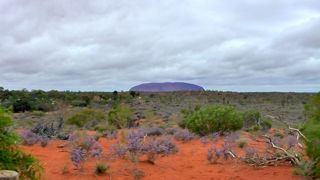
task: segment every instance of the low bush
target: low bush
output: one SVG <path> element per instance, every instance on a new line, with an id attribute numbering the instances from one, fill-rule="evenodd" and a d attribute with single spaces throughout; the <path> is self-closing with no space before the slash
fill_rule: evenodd
<path id="1" fill-rule="evenodd" d="M 109 166 L 101 163 L 97 163 L 99 164 L 96 164 L 95 169 L 95 173 L 98 174 L 104 174 L 108 173 Z"/>
<path id="2" fill-rule="evenodd" d="M 131 122 L 131 117 L 132 119 L 133 114 L 132 110 L 128 107 L 124 105 L 118 105 L 114 107 L 108 112 L 108 120 L 109 124 L 113 125 L 114 126 L 119 129 L 124 128 L 128 128 Z"/>
<path id="3" fill-rule="evenodd" d="M 307 163 L 305 163 L 310 165 L 309 172 L 304 172 L 316 178 L 320 178 L 320 130 L 319 132 L 320 126 L 320 92 L 316 94 L 312 96 L 311 96 L 308 102 L 305 106 L 305 114 L 307 118 L 307 121 L 303 128 L 303 133 L 305 134 L 308 139 L 308 141 L 306 141 L 307 148 L 306 149 L 307 155 L 311 158 L 311 162 Z"/>
<path id="4" fill-rule="evenodd" d="M 209 107 L 199 109 L 199 110 L 195 111 L 186 117 L 183 121 L 184 126 L 193 132 L 202 135 L 204 135 L 215 132 L 223 132 L 234 131 L 242 128 L 243 126 L 243 118 L 240 113 L 237 112 L 233 107 L 221 105 L 215 105 L 211 106 L 207 106 Z"/>
<path id="5" fill-rule="evenodd" d="M 126 157 L 133 162 L 136 163 L 139 161 L 139 156 L 142 155 L 147 155 L 148 159 L 150 163 L 154 164 L 155 161 L 157 156 L 165 156 L 176 153 L 178 149 L 175 143 L 172 139 L 168 137 L 150 138 L 149 138 L 140 131 L 138 130 L 130 130 L 126 136 L 126 140 L 125 144 L 119 144 L 111 145 L 110 148 L 111 154 L 115 157 L 122 158 Z"/>
<path id="6" fill-rule="evenodd" d="M 75 133 L 71 135 L 69 139 L 70 141 L 71 148 L 70 153 L 70 158 L 73 163 L 78 169 L 82 170 L 83 164 L 89 157 L 100 158 L 102 154 L 102 146 L 96 141 L 94 137 L 86 135 L 85 133 L 75 132 Z"/>
<path id="7" fill-rule="evenodd" d="M 43 169 L 38 160 L 31 156 L 26 154 L 19 149 L 17 142 L 19 142 L 18 136 L 12 131 L 12 127 L 13 123 L 10 116 L 7 112 L 0 108 L 0 169 L 13 170 L 19 172 L 21 179 L 29 179 L 34 180 L 42 178 Z"/>
<path id="8" fill-rule="evenodd" d="M 236 142 L 236 143 L 239 148 L 243 148 L 247 146 L 248 142 L 248 140 L 246 139 L 241 138 L 243 139 L 238 139 Z"/>
<path id="9" fill-rule="evenodd" d="M 174 138 L 179 141 L 186 142 L 190 141 L 196 138 L 196 135 L 193 133 L 187 130 L 181 130 L 177 131 L 174 135 Z"/>
<path id="10" fill-rule="evenodd" d="M 23 130 L 20 134 L 20 136 L 22 140 L 24 145 L 33 145 L 38 143 L 41 139 L 41 137 L 29 130 Z"/>
<path id="11" fill-rule="evenodd" d="M 101 122 L 106 122 L 106 117 L 104 113 L 100 111 L 93 110 L 93 109 L 86 108 L 76 113 L 68 119 L 67 118 L 67 123 L 70 124 L 75 125 L 79 127 L 83 127 L 85 126 L 88 128 L 93 127 L 97 124 Z"/>
<path id="12" fill-rule="evenodd" d="M 249 110 L 251 111 L 247 111 L 243 113 L 244 128 L 249 128 L 257 124 L 259 124 L 259 123 L 261 119 L 261 115 L 259 111 L 253 110 Z"/>

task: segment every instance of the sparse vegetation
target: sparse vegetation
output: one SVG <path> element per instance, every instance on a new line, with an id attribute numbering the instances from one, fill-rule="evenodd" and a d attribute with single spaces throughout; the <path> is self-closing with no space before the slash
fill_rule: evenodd
<path id="1" fill-rule="evenodd" d="M 100 111 L 93 110 L 93 109 L 86 108 L 81 111 L 77 113 L 70 117 L 67 121 L 68 124 L 72 124 L 75 125 L 80 128 L 85 126 L 89 129 L 96 126 L 99 123 L 106 123 L 106 117 L 104 113 Z"/>
<path id="2" fill-rule="evenodd" d="M 95 173 L 98 174 L 104 174 L 108 173 L 109 166 L 101 163 L 97 163 L 99 164 L 96 164 L 95 169 Z"/>

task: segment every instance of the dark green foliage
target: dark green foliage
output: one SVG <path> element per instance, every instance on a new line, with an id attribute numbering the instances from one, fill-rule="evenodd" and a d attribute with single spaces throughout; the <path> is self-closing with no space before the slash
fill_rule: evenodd
<path id="1" fill-rule="evenodd" d="M 20 179 L 39 179 L 43 170 L 39 162 L 30 155 L 25 154 L 25 153 L 18 149 L 17 144 L 18 140 L 18 136 L 13 132 L 11 128 L 12 124 L 11 118 L 5 111 L 0 108 L 0 170 L 4 169 L 7 170 L 14 170 L 20 172 Z"/>
<path id="2" fill-rule="evenodd" d="M 30 102 L 26 99 L 22 99 L 15 101 L 13 104 L 13 112 L 23 112 L 31 110 L 31 106 Z"/>
<path id="3" fill-rule="evenodd" d="M 312 166 L 310 174 L 315 177 L 320 178 L 320 93 L 315 94 L 317 95 L 312 96 L 308 102 L 305 106 L 305 113 L 307 118 L 308 118 L 306 123 L 304 127 L 303 128 L 303 132 L 309 140 L 306 143 L 307 147 L 306 151 L 312 162 Z"/>
<path id="4" fill-rule="evenodd" d="M 68 122 L 66 123 L 75 125 L 79 127 L 84 127 L 84 126 L 89 124 L 92 125 L 97 124 L 100 122 L 106 121 L 106 117 L 104 113 L 100 111 L 93 110 L 93 109 L 86 108 L 81 111 L 75 114 L 66 121 Z M 94 126 L 89 126 L 92 127 Z"/>
<path id="5" fill-rule="evenodd" d="M 96 163 L 95 169 L 95 173 L 98 174 L 104 174 L 108 172 L 109 166 L 104 164 L 98 163 L 97 165 Z"/>
<path id="6" fill-rule="evenodd" d="M 127 106 L 123 105 L 117 105 L 117 106 L 112 108 L 108 113 L 108 122 L 112 125 L 120 129 L 121 128 L 125 128 L 129 127 L 131 119 L 133 115 L 133 113 L 131 109 Z"/>
<path id="7" fill-rule="evenodd" d="M 209 106 L 193 112 L 193 113 L 189 115 L 184 119 L 184 123 L 185 127 L 194 132 L 203 135 L 215 132 L 223 132 L 234 131 L 242 128 L 243 124 L 243 119 L 240 113 L 237 112 L 234 108 L 230 106 L 218 105 L 212 105 L 214 106 Z"/>

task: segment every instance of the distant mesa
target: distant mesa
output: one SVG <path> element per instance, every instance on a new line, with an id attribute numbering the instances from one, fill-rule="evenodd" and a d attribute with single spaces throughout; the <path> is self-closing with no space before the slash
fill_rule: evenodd
<path id="1" fill-rule="evenodd" d="M 163 83 L 145 83 L 135 86 L 130 89 L 130 91 L 145 92 L 166 92 L 183 91 L 204 91 L 204 88 L 200 86 L 188 83 L 180 82 L 165 82 Z"/>

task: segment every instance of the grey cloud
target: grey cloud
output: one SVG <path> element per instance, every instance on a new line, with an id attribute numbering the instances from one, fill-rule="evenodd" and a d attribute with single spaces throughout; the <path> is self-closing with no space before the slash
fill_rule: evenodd
<path id="1" fill-rule="evenodd" d="M 0 18 L 0 86 L 16 89 L 26 88 L 30 89 L 91 90 L 126 90 L 137 83 L 156 81 L 185 81 L 201 85 L 208 89 L 247 91 L 319 91 L 320 87 L 320 53 L 320 32 L 320 4 L 318 0 L 264 1 L 255 1 L 251 0 L 231 1 L 187 0 L 181 1 L 173 0 L 157 1 L 153 0 L 131 1 L 120 0 L 94 1 L 79 0 L 69 1 L 14 0 L 0 2 L 0 10 L 3 14 Z"/>

